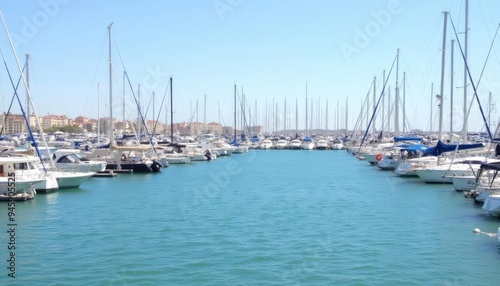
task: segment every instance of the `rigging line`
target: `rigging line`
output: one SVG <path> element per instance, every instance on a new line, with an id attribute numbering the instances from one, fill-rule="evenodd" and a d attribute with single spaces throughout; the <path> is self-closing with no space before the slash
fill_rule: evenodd
<path id="1" fill-rule="evenodd" d="M 9 107 L 7 110 L 7 114 L 6 112 L 4 119 L 4 122 L 6 122 L 13 104 L 15 97 L 17 91 L 22 78 L 20 76 L 14 90 L 14 93 L 10 102 Z M 0 134 L 3 134 L 5 125 L 3 124 L 1 129 L 0 130 Z M 4 64 L 8 73 L 8 69 L 4 58 L 2 53 L 2 57 L 4 60 Z M 22 71 L 24 72 L 26 65 L 26 63 L 23 67 Z"/>
<path id="2" fill-rule="evenodd" d="M 450 16 L 450 21 L 452 25 L 461 53 L 462 57 L 463 58 L 465 67 L 466 67 L 468 76 L 474 91 L 474 96 L 472 97 L 475 97 L 482 115 L 484 124 L 486 125 L 486 129 L 488 133 L 489 138 L 493 141 L 493 137 L 491 133 L 490 129 L 487 123 L 487 119 L 486 118 L 477 93 L 476 85 L 475 85 L 470 72 L 469 66 L 466 60 L 465 55 L 463 51 L 462 46 L 458 37 L 458 35 L 456 31 L 454 23 L 451 17 Z M 478 80 L 478 84 L 479 84 L 481 80 L 488 60 L 492 50 L 495 39 L 498 33 L 499 27 L 500 29 L 500 24 L 499 24 L 496 31 L 485 61 L 484 65 L 479 78 Z M 466 118 L 467 120 L 471 108 L 469 108 L 468 114 L 467 114 Z M 465 123 L 467 121 L 464 121 L 464 125 Z"/>
<path id="3" fill-rule="evenodd" d="M 29 121 L 26 115 L 26 113 L 19 98 L 17 91 L 17 89 L 14 85 L 11 75 L 6 63 L 5 59 L 3 58 L 3 54 L 2 53 L 2 58 L 4 59 L 4 64 L 6 68 L 9 79 L 11 84 L 14 89 L 14 95 L 17 99 L 18 102 L 25 121 L 27 126 L 28 131 L 32 140 L 33 140 L 33 144 L 35 148 L 37 154 L 44 171 L 47 173 L 47 170 L 44 163 L 43 164 L 42 156 L 39 150 L 38 145 L 34 138 L 32 130 L 30 127 Z M 42 133 L 44 131 L 40 130 L 41 134 Z M 49 154 L 50 156 L 50 151 Z"/>
<path id="4" fill-rule="evenodd" d="M 140 106 L 136 97 L 129 78 L 128 75 L 128 74 L 125 70 L 125 75 L 130 88 L 137 107 L 138 107 L 139 111 L 139 113 L 142 123 L 143 124 L 147 135 L 149 136 L 150 140 L 150 144 L 152 147 L 152 148 L 156 155 L 157 153 L 157 152 L 156 148 L 152 142 L 152 134 L 149 132 L 148 127 L 145 122 L 144 116 L 142 113 Z M 139 140 L 140 142 L 140 137 Z"/>
<path id="5" fill-rule="evenodd" d="M 371 125 L 375 116 L 375 114 L 378 108 L 380 102 L 384 94 L 386 86 L 392 72 L 394 66 L 398 57 L 399 56 L 396 56 L 389 71 L 388 75 L 382 89 L 382 91 L 376 104 L 374 112 L 373 112 L 370 120 L 359 148 L 358 150 L 359 152 L 359 150 L 363 144 L 369 131 Z"/>
<path id="6" fill-rule="evenodd" d="M 357 132 L 358 127 L 361 128 L 362 121 L 364 120 L 364 112 L 360 112 L 352 132 L 351 134 L 351 138 L 353 138 L 355 132 Z M 370 87 L 367 93 L 367 96 L 365 97 L 369 97 L 369 96 L 373 87 L 373 84 L 370 84 Z M 366 104 L 366 98 L 364 101 L 363 99 L 363 103 L 361 107 L 361 110 L 363 110 Z"/>
<path id="7" fill-rule="evenodd" d="M 157 119 L 156 117 L 155 123 L 153 129 L 153 135 L 156 131 L 156 128 L 159 121 L 160 115 L 161 114 L 165 99 L 166 98 L 168 89 L 170 85 L 170 82 L 168 82 L 167 86 L 164 93 L 160 106 L 160 108 L 158 112 Z M 166 122 L 165 124 L 165 129 L 166 127 Z"/>

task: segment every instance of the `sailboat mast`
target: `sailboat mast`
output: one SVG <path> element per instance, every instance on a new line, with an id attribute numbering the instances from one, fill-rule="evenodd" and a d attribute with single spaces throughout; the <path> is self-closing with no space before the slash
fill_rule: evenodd
<path id="1" fill-rule="evenodd" d="M 113 143 L 114 139 L 113 132 L 114 132 L 113 115 L 112 108 L 113 104 L 112 97 L 112 52 L 111 54 L 112 38 L 111 30 L 113 22 L 111 23 L 108 27 L 108 31 L 109 37 L 108 35 L 109 43 L 109 99 L 110 105 L 109 103 L 110 112 L 109 110 L 110 115 L 109 130 L 109 137 L 110 143 Z"/>
<path id="2" fill-rule="evenodd" d="M 29 97 L 28 97 L 30 85 L 29 74 L 29 64 L 28 66 L 29 58 L 29 54 L 25 54 L 26 58 L 26 83 L 28 91 L 27 89 L 26 93 L 26 115 L 28 119 L 28 124 L 31 125 L 30 114 L 30 110 Z"/>
<path id="3" fill-rule="evenodd" d="M 397 55 L 396 72 L 396 78 L 395 97 L 395 105 L 394 103 L 395 116 L 394 129 L 395 135 L 399 135 L 399 53 L 400 49 L 398 47 L 397 51 Z"/>
<path id="4" fill-rule="evenodd" d="M 453 38 L 451 41 L 451 55 L 450 59 L 451 63 L 450 72 L 450 140 L 453 133 L 453 97 L 454 83 L 453 79 L 455 78 L 453 77 L 454 71 L 454 44 L 455 40 Z"/>
<path id="5" fill-rule="evenodd" d="M 403 104 L 402 108 L 403 114 L 402 121 L 403 119 L 403 134 L 407 133 L 406 132 L 406 72 L 403 72 Z"/>
<path id="6" fill-rule="evenodd" d="M 296 114 L 295 119 L 296 127 L 296 131 L 298 134 L 298 129 L 299 131 L 298 126 L 298 98 L 296 98 L 296 112 L 295 116 Z"/>
<path id="7" fill-rule="evenodd" d="M 385 120 L 385 88 L 383 88 L 382 101 L 382 108 L 381 112 L 382 116 L 380 117 L 382 118 L 381 131 L 383 134 L 384 128 L 384 123 L 383 123 Z M 386 81 L 385 70 L 383 70 L 382 80 L 382 84 L 385 85 Z"/>
<path id="8" fill-rule="evenodd" d="M 125 118 L 126 120 L 125 111 L 126 113 L 125 105 L 125 101 L 126 89 L 125 85 L 126 81 L 126 75 L 127 75 L 126 71 L 124 71 L 123 76 L 123 85 L 122 90 L 123 88 L 122 103 L 122 109 L 123 107 L 122 114 L 122 123 L 123 121 L 122 128 L 122 134 L 126 133 L 125 132 Z"/>
<path id="9" fill-rule="evenodd" d="M 373 121 L 372 136 L 374 140 L 376 137 L 376 127 L 375 129 L 376 118 L 375 114 L 376 110 L 376 76 L 374 76 L 373 83 L 373 111 L 374 115 L 373 116 Z"/>
<path id="10" fill-rule="evenodd" d="M 346 101 L 345 114 L 345 129 L 347 133 L 348 127 L 348 97 L 346 97 Z"/>
<path id="11" fill-rule="evenodd" d="M 463 83 L 464 89 L 464 93 L 463 116 L 464 120 L 463 125 L 463 129 L 462 134 L 464 134 L 464 141 L 467 141 L 468 128 L 467 123 L 467 105 L 468 107 L 467 98 L 467 93 L 468 77 L 467 79 L 468 72 L 467 68 L 468 58 L 468 29 L 469 31 L 468 17 L 469 1 L 467 0 L 465 2 L 466 7 L 465 8 L 465 17 L 464 48 L 464 85 Z"/>
<path id="12" fill-rule="evenodd" d="M 234 139 L 236 142 L 237 134 L 237 102 L 237 98 L 236 93 L 237 95 L 237 88 L 235 83 L 234 85 Z"/>
<path id="13" fill-rule="evenodd" d="M 286 136 L 286 110 L 287 112 L 286 105 L 286 99 L 285 97 L 284 106 L 284 119 L 283 124 L 284 128 L 283 131 L 283 135 Z"/>
<path id="14" fill-rule="evenodd" d="M 138 134 L 138 138 L 140 141 L 142 130 L 141 111 L 141 93 L 140 95 L 141 87 L 139 83 L 138 85 L 138 100 L 137 113 L 138 111 L 137 118 Z"/>
<path id="15" fill-rule="evenodd" d="M 171 108 L 170 106 L 171 116 L 170 121 L 171 125 L 170 130 L 171 140 L 171 144 L 175 143 L 174 142 L 174 133 L 173 126 L 174 128 L 173 113 L 173 79 L 174 78 L 170 77 L 170 100 Z"/>
<path id="16" fill-rule="evenodd" d="M 100 83 L 98 83 L 98 96 L 97 113 L 97 122 L 98 120 L 97 127 L 97 145 L 100 146 Z"/>
<path id="17" fill-rule="evenodd" d="M 433 110 L 434 94 L 434 83 L 431 83 L 431 97 L 430 114 L 430 126 L 429 131 L 432 131 L 433 127 Z"/>
<path id="18" fill-rule="evenodd" d="M 307 135 L 308 127 L 308 102 L 307 85 L 307 81 L 306 84 L 306 113 L 305 120 L 306 118 L 305 127 L 306 134 L 304 135 L 307 137 L 308 133 Z"/>
<path id="19" fill-rule="evenodd" d="M 439 100 L 439 128 L 438 139 L 442 141 L 443 125 L 443 106 L 444 90 L 444 86 L 445 64 L 445 58 L 446 38 L 446 34 L 447 20 L 448 12 L 443 12 L 444 16 L 443 34 L 442 47 L 442 55 L 441 70 L 441 74 L 440 93 L 438 98 Z"/>

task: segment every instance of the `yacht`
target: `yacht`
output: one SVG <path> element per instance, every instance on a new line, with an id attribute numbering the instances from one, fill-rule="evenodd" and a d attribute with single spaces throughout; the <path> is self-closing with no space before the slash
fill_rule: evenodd
<path id="1" fill-rule="evenodd" d="M 35 185 L 45 180 L 45 176 L 36 165 L 38 158 L 33 156 L 11 155 L 2 154 L 0 157 L 0 200 L 26 200 L 33 199 L 36 193 L 35 189 Z M 13 188 L 13 182 L 15 183 Z"/>
<path id="2" fill-rule="evenodd" d="M 291 140 L 288 146 L 288 149 L 292 149 L 297 150 L 302 148 L 302 144 L 300 140 L 298 139 L 295 139 Z"/>
<path id="3" fill-rule="evenodd" d="M 286 139 L 280 139 L 276 142 L 275 147 L 275 149 L 280 149 L 278 150 L 287 149 L 288 145 L 288 143 Z"/>
<path id="4" fill-rule="evenodd" d="M 318 150 L 324 150 L 328 149 L 328 141 L 324 139 L 319 139 L 316 141 L 315 148 Z"/>
<path id="5" fill-rule="evenodd" d="M 453 163 L 449 164 L 443 164 L 435 166 L 431 166 L 422 168 L 416 170 L 416 174 L 418 175 L 420 179 L 426 183 L 452 183 L 452 176 L 463 176 L 468 174 L 471 172 L 476 172 L 479 170 L 481 163 L 487 163 L 500 162 L 500 160 L 483 157 L 468 157 L 464 158 L 456 159 Z"/>
<path id="6" fill-rule="evenodd" d="M 314 144 L 311 138 L 309 137 L 305 137 L 303 140 L 302 145 L 302 149 L 306 150 L 310 150 L 314 149 Z"/>
<path id="7" fill-rule="evenodd" d="M 337 139 L 332 140 L 331 145 L 331 149 L 336 150 L 340 150 L 344 149 L 344 146 L 342 140 L 337 138 Z"/>
<path id="8" fill-rule="evenodd" d="M 261 149 L 267 150 L 273 148 L 273 144 L 271 140 L 269 139 L 266 139 L 262 140 L 259 146 L 260 150 Z"/>
<path id="9" fill-rule="evenodd" d="M 103 172 L 106 168 L 106 162 L 103 160 L 91 160 L 81 155 L 81 150 L 77 149 L 59 149 L 53 153 L 53 159 L 55 164 L 57 168 L 66 171 L 89 172 Z"/>

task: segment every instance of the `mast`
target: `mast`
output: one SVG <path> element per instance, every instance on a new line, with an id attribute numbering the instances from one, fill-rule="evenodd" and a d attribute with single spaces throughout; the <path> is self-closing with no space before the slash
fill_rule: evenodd
<path id="1" fill-rule="evenodd" d="M 442 55 L 441 70 L 441 74 L 440 93 L 438 98 L 439 100 L 439 132 L 438 139 L 442 141 L 443 125 L 443 106 L 444 90 L 444 86 L 445 64 L 445 58 L 446 38 L 446 34 L 447 20 L 448 12 L 443 12 L 444 14 L 443 36 L 442 45 Z"/>
<path id="2" fill-rule="evenodd" d="M 112 108 L 113 104 L 112 97 L 112 52 L 111 54 L 112 38 L 111 29 L 113 23 L 111 23 L 108 27 L 108 31 L 109 37 L 108 35 L 109 43 L 109 99 L 110 105 L 109 103 L 110 112 L 109 110 L 110 115 L 109 130 L 109 137 L 110 143 L 113 143 L 114 139 L 114 132 L 113 115 Z"/>
<path id="3" fill-rule="evenodd" d="M 97 127 L 97 145 L 100 146 L 100 83 L 98 83 L 98 97 L 97 114 L 97 122 L 98 120 Z"/>
<path id="4" fill-rule="evenodd" d="M 299 133 L 299 99 L 297 98 L 295 98 L 295 132 Z"/>
<path id="5" fill-rule="evenodd" d="M 346 111 L 345 118 L 345 129 L 347 133 L 348 127 L 348 97 L 346 97 L 346 102 L 345 113 Z"/>
<path id="6" fill-rule="evenodd" d="M 234 86 L 234 139 L 236 143 L 237 133 L 237 116 L 236 118 L 237 110 L 237 103 L 236 88 L 237 88 L 235 83 Z"/>
<path id="7" fill-rule="evenodd" d="M 430 130 L 428 131 L 432 131 L 433 125 L 433 110 L 434 94 L 434 83 L 431 83 L 431 97 L 430 114 Z"/>
<path id="8" fill-rule="evenodd" d="M 406 96 L 406 72 L 403 72 L 403 118 L 402 116 L 403 124 L 403 134 L 407 133 L 406 132 Z"/>
<path id="9" fill-rule="evenodd" d="M 26 113 L 28 120 L 28 124 L 31 125 L 31 122 L 30 117 L 31 119 L 30 112 L 29 95 L 30 84 L 29 75 L 29 64 L 28 66 L 29 60 L 29 53 L 25 54 L 26 58 L 26 84 L 27 88 L 26 95 Z M 3 126 L 5 126 L 4 124 Z"/>
<path id="10" fill-rule="evenodd" d="M 465 17 L 464 48 L 464 62 L 465 60 L 464 69 L 464 93 L 463 116 L 464 120 L 463 125 L 463 129 L 462 134 L 464 134 L 464 141 L 467 141 L 468 128 L 467 123 L 467 96 L 468 76 L 467 78 L 468 73 L 467 69 L 468 57 L 468 32 L 469 28 L 468 23 L 468 17 L 469 1 L 467 0 L 464 2 L 466 3 L 465 12 Z"/>
<path id="11" fill-rule="evenodd" d="M 400 49 L 398 47 L 397 51 L 397 55 L 396 72 L 396 78 L 395 97 L 395 105 L 394 103 L 395 116 L 394 129 L 395 135 L 399 135 L 399 82 L 398 84 L 399 78 L 399 53 Z"/>
<path id="12" fill-rule="evenodd" d="M 125 101 L 126 89 L 125 85 L 126 81 L 126 71 L 124 71 L 123 76 L 123 87 L 122 106 L 123 110 L 122 111 L 122 123 L 123 121 L 122 128 L 122 134 L 126 133 L 125 132 L 125 122 L 126 118 L 125 113 L 126 110 L 125 105 Z"/>
<path id="13" fill-rule="evenodd" d="M 387 102 L 388 108 L 388 115 L 389 115 L 387 119 L 388 121 L 387 123 L 388 129 L 389 132 L 391 129 L 391 115 L 390 117 L 391 111 L 391 104 L 392 106 L 391 99 L 391 91 L 390 87 L 386 90 L 388 90 L 388 104 Z"/>
<path id="14" fill-rule="evenodd" d="M 384 123 L 383 123 L 385 119 L 385 88 L 383 88 L 382 103 L 382 109 L 381 114 L 382 114 L 381 118 L 382 118 L 381 130 L 383 133 L 384 129 Z M 382 83 L 384 86 L 386 82 L 385 74 L 385 70 L 383 70 Z"/>
<path id="15" fill-rule="evenodd" d="M 284 125 L 283 135 L 286 136 L 286 117 L 287 119 L 286 114 L 287 109 L 286 106 L 286 99 L 285 97 L 284 104 L 284 114 L 283 127 Z"/>
<path id="16" fill-rule="evenodd" d="M 373 121 L 372 136 L 374 140 L 376 137 L 376 133 L 375 126 L 376 118 L 375 114 L 376 110 L 376 76 L 374 76 L 373 83 L 373 115 Z"/>
<path id="17" fill-rule="evenodd" d="M 454 72 L 454 44 L 455 40 L 453 38 L 451 41 L 451 57 L 450 62 L 451 60 L 450 77 L 450 140 L 453 133 L 453 98 L 454 82 L 453 83 L 454 76 L 453 78 Z"/>
<path id="18" fill-rule="evenodd" d="M 306 84 L 306 108 L 305 108 L 306 113 L 305 120 L 306 118 L 305 127 L 305 135 L 306 137 L 308 136 L 307 132 L 308 134 L 308 102 L 307 85 L 307 81 Z"/>
<path id="19" fill-rule="evenodd" d="M 170 119 L 171 126 L 170 130 L 171 140 L 171 144 L 175 143 L 174 142 L 174 135 L 173 129 L 174 125 L 173 120 L 173 79 L 171 75 L 170 80 L 170 94 L 171 114 Z"/>
<path id="20" fill-rule="evenodd" d="M 487 109 L 489 109 L 488 116 L 488 125 L 491 126 L 491 119 L 492 103 L 492 94 L 493 93 L 489 92 L 488 103 L 489 108 Z"/>
<path id="21" fill-rule="evenodd" d="M 328 132 L 328 118 L 329 112 L 328 103 L 328 99 L 326 100 L 325 115 L 325 130 L 327 134 Z"/>
<path id="22" fill-rule="evenodd" d="M 139 83 L 138 85 L 138 105 L 137 109 L 138 113 L 137 117 L 138 133 L 138 138 L 140 141 L 142 130 L 141 111 L 141 93 L 140 95 L 141 87 Z"/>

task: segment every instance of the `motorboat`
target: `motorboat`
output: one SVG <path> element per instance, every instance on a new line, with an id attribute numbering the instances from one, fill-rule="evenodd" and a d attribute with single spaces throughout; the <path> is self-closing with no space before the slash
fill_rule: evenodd
<path id="1" fill-rule="evenodd" d="M 325 139 L 319 139 L 316 141 L 315 148 L 318 150 L 324 150 L 328 149 L 328 141 Z"/>
<path id="2" fill-rule="evenodd" d="M 344 145 L 342 141 L 342 140 L 337 138 L 337 139 L 332 140 L 331 145 L 331 149 L 334 150 L 340 150 L 344 149 Z"/>
<path id="3" fill-rule="evenodd" d="M 0 200 L 28 200 L 33 198 L 36 194 L 35 185 L 45 180 L 45 176 L 37 166 L 36 163 L 39 159 L 35 156 L 9 155 L 3 154 L 0 157 Z"/>
<path id="4" fill-rule="evenodd" d="M 282 149 L 287 149 L 288 147 L 288 141 L 285 139 L 280 139 L 276 142 L 275 147 L 275 149 L 284 150 Z"/>
<path id="5" fill-rule="evenodd" d="M 300 140 L 298 139 L 294 139 L 289 142 L 288 149 L 298 150 L 302 148 L 302 144 Z"/>
<path id="6" fill-rule="evenodd" d="M 302 145 L 302 149 L 307 150 L 313 150 L 314 148 L 314 144 L 311 138 L 309 137 L 305 137 L 303 140 Z"/>
<path id="7" fill-rule="evenodd" d="M 53 160 L 57 168 L 66 171 L 89 172 L 103 172 L 106 168 L 106 161 L 102 160 L 91 160 L 83 156 L 80 150 L 76 149 L 58 149 L 53 154 Z"/>
<path id="8" fill-rule="evenodd" d="M 267 150 L 273 148 L 273 142 L 269 139 L 265 139 L 263 140 L 262 140 L 259 146 L 259 149 L 262 149 Z"/>

